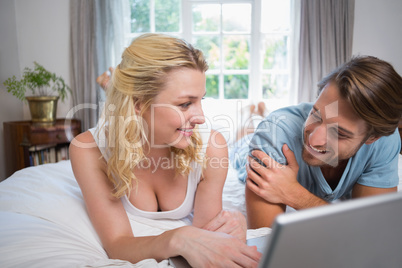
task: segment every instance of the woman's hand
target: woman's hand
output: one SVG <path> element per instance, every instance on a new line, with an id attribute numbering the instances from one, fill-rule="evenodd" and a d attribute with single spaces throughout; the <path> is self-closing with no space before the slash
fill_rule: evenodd
<path id="1" fill-rule="evenodd" d="M 245 243 L 247 235 L 247 225 L 246 220 L 244 216 L 241 212 L 237 211 L 230 211 L 222 210 L 219 214 L 202 228 L 209 231 L 218 232 L 222 232 L 228 234 L 237 238 L 241 241 Z"/>
<path id="2" fill-rule="evenodd" d="M 220 232 L 213 232 L 189 226 L 186 227 L 180 228 L 180 232 L 178 232 L 176 238 L 181 237 L 178 247 L 179 249 L 179 255 L 183 256 L 189 263 L 193 267 L 257 267 L 262 254 L 260 253 L 255 246 L 248 246 L 236 237 Z"/>
<path id="3" fill-rule="evenodd" d="M 96 82 L 105 90 L 106 90 L 110 80 L 111 74 L 113 73 L 114 69 L 113 67 L 109 67 L 109 70 L 105 72 L 96 79 Z"/>

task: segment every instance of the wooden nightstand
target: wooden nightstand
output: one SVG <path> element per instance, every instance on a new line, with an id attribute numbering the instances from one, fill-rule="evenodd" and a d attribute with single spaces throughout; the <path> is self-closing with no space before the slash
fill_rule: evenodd
<path id="1" fill-rule="evenodd" d="M 46 163 L 57 162 L 61 160 L 68 159 L 68 147 L 71 140 L 81 132 L 81 122 L 76 119 L 57 119 L 55 125 L 49 126 L 39 126 L 35 125 L 30 121 L 3 122 L 5 145 L 6 171 L 6 177 L 8 177 L 18 170 L 27 167 Z"/>

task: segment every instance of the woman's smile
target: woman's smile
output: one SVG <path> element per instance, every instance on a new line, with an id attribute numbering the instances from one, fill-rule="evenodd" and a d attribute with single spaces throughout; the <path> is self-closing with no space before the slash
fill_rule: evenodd
<path id="1" fill-rule="evenodd" d="M 182 133 L 181 134 L 187 137 L 190 137 L 193 133 L 193 128 L 179 128 L 178 131 Z"/>

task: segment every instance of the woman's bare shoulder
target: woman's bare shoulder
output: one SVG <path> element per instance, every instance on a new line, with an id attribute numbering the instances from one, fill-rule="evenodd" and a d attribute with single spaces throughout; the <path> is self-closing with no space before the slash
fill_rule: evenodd
<path id="1" fill-rule="evenodd" d="M 72 166 L 75 176 L 78 181 L 85 181 L 91 178 L 101 177 L 106 180 L 105 178 L 107 164 L 100 151 L 91 132 L 87 131 L 78 135 L 71 141 L 69 150 L 70 152 L 70 158 Z"/>
<path id="2" fill-rule="evenodd" d="M 227 154 L 227 149 L 228 151 L 227 144 L 227 143 L 224 137 L 220 132 L 215 130 L 211 130 L 211 133 L 209 138 L 207 150 L 207 154 L 211 156 L 212 153 L 212 155 L 216 154 L 220 155 L 223 154 L 223 156 Z"/>
<path id="3" fill-rule="evenodd" d="M 80 141 L 78 142 L 83 142 L 88 143 L 95 142 L 94 138 L 91 132 L 90 131 L 86 131 L 82 133 L 81 133 L 75 137 L 73 141 L 76 140 Z"/>
<path id="4" fill-rule="evenodd" d="M 91 132 L 87 131 L 78 135 L 71 141 L 69 151 L 70 149 L 70 159 L 72 160 L 72 164 L 77 164 L 81 165 L 84 163 L 88 164 L 88 161 L 98 163 L 100 159 L 105 160 L 102 158 L 102 154 L 96 143 L 96 142 Z M 101 164 L 104 165 L 104 163 Z"/>
<path id="5" fill-rule="evenodd" d="M 94 148 L 98 149 L 98 147 L 94 138 L 91 132 L 90 131 L 86 131 L 76 136 L 71 142 L 70 149 L 80 150 L 81 149 L 89 149 Z"/>

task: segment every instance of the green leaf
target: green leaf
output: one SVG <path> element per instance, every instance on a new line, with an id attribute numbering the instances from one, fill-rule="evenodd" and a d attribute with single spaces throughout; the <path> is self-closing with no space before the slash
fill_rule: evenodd
<path id="1" fill-rule="evenodd" d="M 69 86 L 65 84 L 65 82 L 62 77 L 58 77 L 55 73 L 50 72 L 41 65 L 34 61 L 34 68 L 33 70 L 28 67 L 24 68 L 23 74 L 21 79 L 19 80 L 14 76 L 8 79 L 3 83 L 6 87 L 7 91 L 11 93 L 19 99 L 21 100 L 25 100 L 26 92 L 28 88 L 34 96 L 45 96 L 54 95 L 55 92 L 60 97 L 61 101 L 64 101 L 68 94 L 72 92 Z"/>

